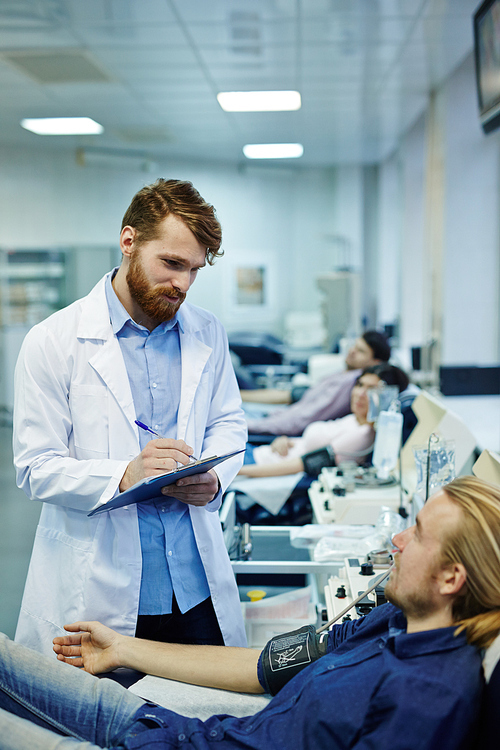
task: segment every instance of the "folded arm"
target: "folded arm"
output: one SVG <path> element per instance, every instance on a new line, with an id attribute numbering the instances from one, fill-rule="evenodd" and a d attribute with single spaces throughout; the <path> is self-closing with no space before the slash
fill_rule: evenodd
<path id="1" fill-rule="evenodd" d="M 58 659 L 82 668 L 93 675 L 123 667 L 131 668 L 149 674 L 198 685 L 248 693 L 264 693 L 256 674 L 260 650 L 222 646 L 185 645 L 154 642 L 122 635 L 97 622 L 77 622 L 64 627 L 71 635 L 55 638 L 53 647 Z"/>

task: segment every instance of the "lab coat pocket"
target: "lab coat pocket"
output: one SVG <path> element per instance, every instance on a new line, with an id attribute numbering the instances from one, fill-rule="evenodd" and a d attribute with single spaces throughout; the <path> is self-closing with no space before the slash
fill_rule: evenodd
<path id="1" fill-rule="evenodd" d="M 102 455 L 107 457 L 109 448 L 108 390 L 105 386 L 97 385 L 84 385 L 72 384 L 69 395 L 69 404 L 72 417 L 73 429 L 73 440 L 77 458 L 90 458 Z"/>
<path id="2" fill-rule="evenodd" d="M 82 618 L 81 608 L 84 597 L 84 581 L 87 575 L 89 561 L 93 548 L 93 540 L 76 539 L 59 530 L 46 528 L 39 526 L 36 532 L 32 556 L 23 603 L 24 610 L 59 625 Z M 47 570 L 51 571 L 49 584 L 47 577 Z M 63 611 L 65 619 L 61 622 Z"/>

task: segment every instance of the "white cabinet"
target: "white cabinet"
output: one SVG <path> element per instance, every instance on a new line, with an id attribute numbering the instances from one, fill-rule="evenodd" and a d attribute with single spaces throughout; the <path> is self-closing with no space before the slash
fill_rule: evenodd
<path id="1" fill-rule="evenodd" d="M 65 272 L 66 252 L 59 250 L 9 250 L 1 249 L 0 254 L 0 324 L 2 328 L 20 325 L 29 327 L 45 318 L 53 312 L 66 304 L 66 276 Z"/>
<path id="2" fill-rule="evenodd" d="M 12 249 L 0 248 L 0 414 L 7 423 L 11 421 L 13 404 L 15 363 L 23 340 L 28 330 L 57 310 L 88 293 L 97 281 L 119 261 L 119 248 L 94 246 L 50 249 Z"/>
<path id="3" fill-rule="evenodd" d="M 22 342 L 27 332 L 32 326 L 66 304 L 66 276 L 65 272 L 66 254 L 65 250 L 35 249 L 9 249 L 1 248 L 0 254 L 0 404 L 5 421 L 10 421 L 13 405 L 14 368 Z"/>

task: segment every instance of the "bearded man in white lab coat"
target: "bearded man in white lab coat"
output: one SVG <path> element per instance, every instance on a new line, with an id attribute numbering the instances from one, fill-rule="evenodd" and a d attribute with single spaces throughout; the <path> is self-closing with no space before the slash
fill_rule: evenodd
<path id="1" fill-rule="evenodd" d="M 14 455 L 18 484 L 32 500 L 43 502 L 15 639 L 30 647 L 50 654 L 52 638 L 64 634 L 63 625 L 76 620 L 99 620 L 125 634 L 162 641 L 246 645 L 236 583 L 224 545 L 217 512 L 222 494 L 242 464 L 238 456 L 208 472 L 190 477 L 163 489 L 156 501 L 116 509 L 88 517 L 89 511 L 105 503 L 145 477 L 163 473 L 191 460 L 245 448 L 246 428 L 224 330 L 213 314 L 182 301 L 200 269 L 220 255 L 221 229 L 213 209 L 188 182 L 161 179 L 137 193 L 124 217 L 120 239 L 122 262 L 86 296 L 29 330 L 20 353 L 15 374 Z M 135 424 L 138 419 L 161 437 L 151 440 L 152 435 Z"/>

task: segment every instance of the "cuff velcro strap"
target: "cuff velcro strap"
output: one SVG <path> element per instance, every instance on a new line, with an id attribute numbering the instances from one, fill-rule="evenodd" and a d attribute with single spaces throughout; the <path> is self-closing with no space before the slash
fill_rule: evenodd
<path id="1" fill-rule="evenodd" d="M 304 668 L 325 654 L 327 649 L 327 634 L 317 635 L 315 625 L 309 625 L 272 638 L 266 645 L 260 657 L 259 671 L 264 680 L 263 688 L 273 696 L 293 677 Z"/>

